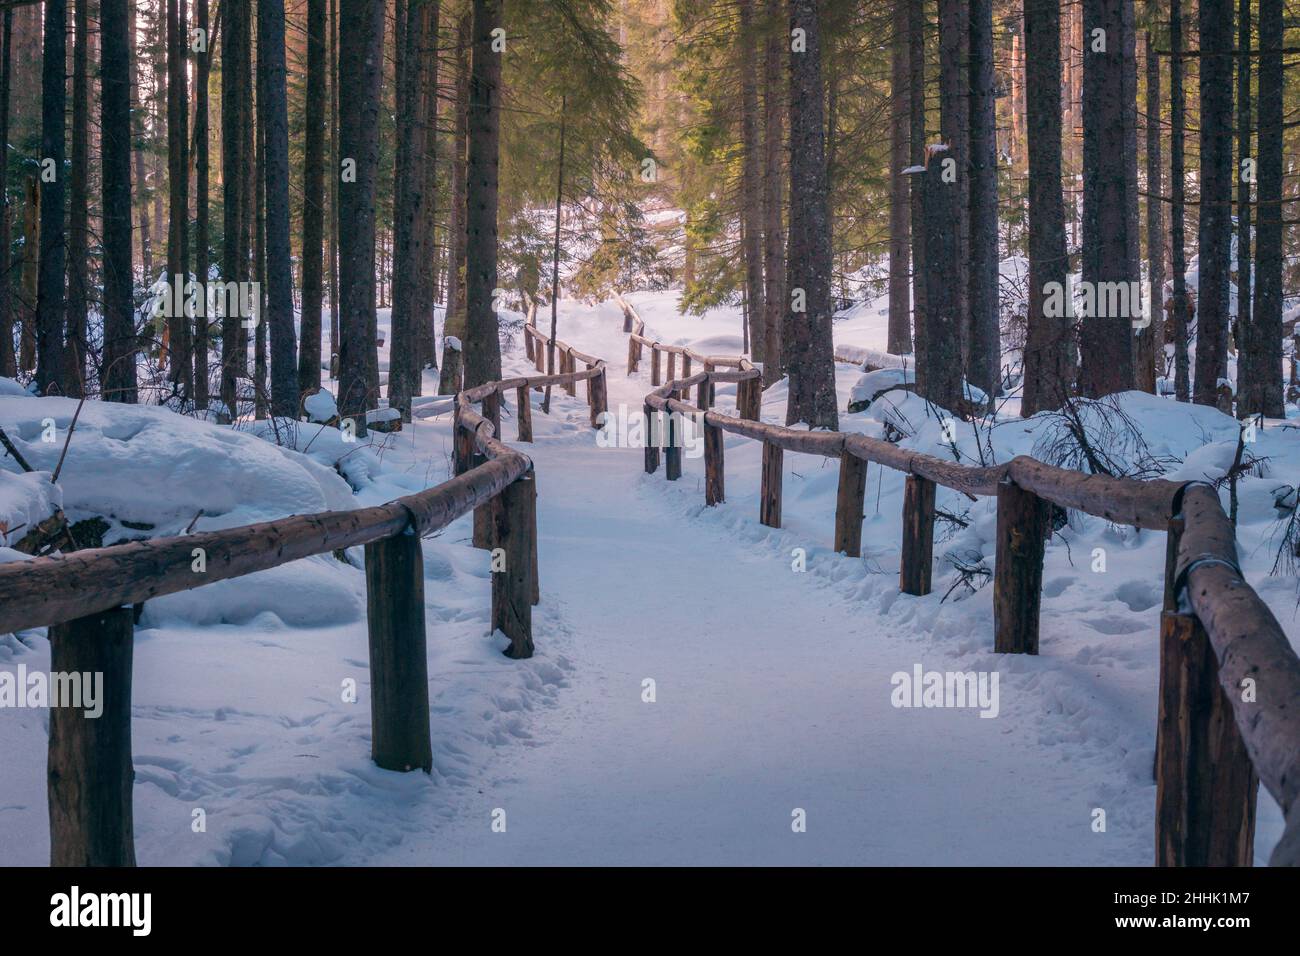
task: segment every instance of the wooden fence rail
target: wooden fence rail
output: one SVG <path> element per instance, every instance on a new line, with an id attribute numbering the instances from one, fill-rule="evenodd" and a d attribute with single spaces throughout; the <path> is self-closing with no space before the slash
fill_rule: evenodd
<path id="1" fill-rule="evenodd" d="M 531 608 L 540 601 L 537 567 L 536 487 L 531 460 L 498 439 L 503 395 L 516 392 L 520 441 L 531 441 L 530 388 L 560 385 L 574 392 L 578 382 L 588 382 L 593 426 L 605 402 L 605 362 L 559 344 L 562 353 L 588 365 L 582 372 L 570 361 L 568 372 L 493 382 L 458 393 L 454 409 L 454 476 L 436 487 L 374 507 L 290 517 L 231 529 L 141 541 L 0 565 L 0 634 L 49 624 L 53 671 L 97 672 L 104 674 L 104 711 L 93 720 L 77 708 L 51 707 L 48 755 L 48 791 L 52 866 L 134 866 L 130 713 L 134 604 L 356 545 L 364 545 L 371 686 L 372 760 L 384 770 L 432 769 L 421 539 L 474 510 L 476 545 L 499 550 L 500 568 L 491 575 L 491 620 L 511 641 L 507 656 L 524 659 L 533 655 Z"/>
<path id="2" fill-rule="evenodd" d="M 1214 489 L 1202 483 L 1130 480 L 1063 469 L 1023 456 L 990 467 L 967 467 L 858 434 L 801 430 L 719 414 L 703 400 L 692 406 L 678 398 L 693 386 L 706 395 L 715 381 L 735 381 L 735 375 L 710 371 L 661 383 L 644 399 L 646 414 L 690 419 L 703 428 L 706 505 L 724 501 L 724 431 L 762 442 L 759 521 L 780 528 L 783 458 L 786 450 L 840 460 L 834 536 L 835 550 L 860 557 L 866 464 L 874 463 L 906 474 L 899 587 L 904 594 L 925 595 L 931 588 L 936 486 L 997 499 L 996 561 L 994 571 L 994 648 L 996 652 L 1037 654 L 1043 559 L 1054 507 L 1081 511 L 1114 523 L 1168 532 L 1165 599 L 1160 632 L 1160 708 L 1156 739 L 1156 865 L 1251 865 L 1257 788 L 1261 781 L 1282 807 L 1288 825 L 1270 860 L 1272 865 L 1300 866 L 1300 661 L 1271 611 L 1242 577 L 1236 555 L 1234 530 Z M 681 475 L 681 448 L 663 447 L 669 481 Z M 646 472 L 657 471 L 661 449 L 646 447 Z M 628 310 L 630 328 L 636 329 L 635 314 Z M 667 446 L 679 438 L 668 429 Z M 630 366 L 640 356 L 630 348 Z"/>

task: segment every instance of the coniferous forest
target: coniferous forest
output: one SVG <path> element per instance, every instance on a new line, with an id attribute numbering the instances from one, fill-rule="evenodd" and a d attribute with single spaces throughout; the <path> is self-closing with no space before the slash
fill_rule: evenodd
<path id="1" fill-rule="evenodd" d="M 1297 10 L 1276 0 L 0 0 L 0 777 L 0 866 L 727 865 L 1245 867 L 1300 864 L 1300 627 L 1300 232 Z M 1106 905 L 1088 917 L 1248 918 L 1248 905 L 1160 909 L 1092 883 Z M 109 925 L 106 904 L 73 891 L 49 915 L 52 926 Z"/>

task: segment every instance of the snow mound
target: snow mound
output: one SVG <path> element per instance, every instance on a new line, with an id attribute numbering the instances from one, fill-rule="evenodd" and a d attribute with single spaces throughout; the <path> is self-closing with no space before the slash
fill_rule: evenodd
<path id="1" fill-rule="evenodd" d="M 263 441 L 257 435 L 181 416 L 163 408 L 86 401 L 78 419 L 59 478 L 64 508 L 72 521 L 98 516 L 110 521 L 104 544 L 143 536 L 156 537 L 182 533 L 192 523 L 195 531 L 227 528 L 291 515 L 356 507 L 349 487 L 334 469 L 300 453 Z M 23 455 L 37 471 L 54 471 L 78 403 L 70 398 L 0 397 L 0 423 Z M 18 469 L 11 459 L 3 459 L 0 466 L 12 473 Z"/>
<path id="2" fill-rule="evenodd" d="M 61 490 L 50 482 L 50 474 L 45 472 L 15 473 L 0 469 L 0 545 L 11 545 L 19 541 L 42 521 L 52 516 L 62 505 Z"/>

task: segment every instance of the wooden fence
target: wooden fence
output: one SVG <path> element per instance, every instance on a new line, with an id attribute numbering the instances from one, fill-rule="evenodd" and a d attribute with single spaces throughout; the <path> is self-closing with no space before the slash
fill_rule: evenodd
<path id="1" fill-rule="evenodd" d="M 51 707 L 48 758 L 51 864 L 58 866 L 134 866 L 131 698 L 134 607 L 147 600 L 358 545 L 364 545 L 371 685 L 372 759 L 384 770 L 432 769 L 421 540 L 473 509 L 475 546 L 503 550 L 505 569 L 491 575 L 491 622 L 511 639 L 506 655 L 521 659 L 533 655 L 531 607 L 538 603 L 536 488 L 531 460 L 499 440 L 501 397 L 510 390 L 517 390 L 519 441 L 531 441 L 530 388 L 588 381 L 593 423 L 604 400 L 605 364 L 593 359 L 585 371 L 505 380 L 462 391 L 455 398 L 454 477 L 436 487 L 374 507 L 296 516 L 236 528 L 135 542 L 0 565 L 0 634 L 49 625 L 52 672 L 103 673 L 104 712 L 93 720 L 72 707 Z"/>
<path id="2" fill-rule="evenodd" d="M 965 467 L 859 434 L 799 430 L 727 416 L 711 409 L 712 384 L 758 374 L 750 371 L 689 373 L 689 367 L 645 396 L 646 416 L 667 415 L 668 427 L 647 429 L 662 440 L 668 481 L 681 476 L 681 450 L 674 420 L 686 415 L 704 428 L 705 503 L 715 505 L 725 501 L 723 432 L 763 442 L 759 522 L 781 527 L 783 455 L 788 451 L 839 459 L 839 479 L 834 531 L 834 550 L 860 556 L 867 466 L 870 461 L 905 474 L 900 590 L 922 596 L 931 590 L 936 485 L 997 499 L 996 556 L 994 571 L 994 651 L 1037 654 L 1043 561 L 1053 506 L 1087 513 L 1115 523 L 1168 532 L 1160 647 L 1159 709 L 1155 770 L 1157 790 L 1155 862 L 1164 866 L 1252 864 L 1257 785 L 1261 780 L 1283 809 L 1288 825 L 1270 860 L 1273 865 L 1300 865 L 1300 661 L 1275 617 L 1241 575 L 1233 529 L 1214 488 L 1200 482 L 1138 481 L 1064 470 L 1023 456 L 993 467 Z M 658 468 L 660 448 L 646 448 L 645 470 L 653 474 Z M 694 406 L 681 400 L 693 386 L 699 395 Z"/>

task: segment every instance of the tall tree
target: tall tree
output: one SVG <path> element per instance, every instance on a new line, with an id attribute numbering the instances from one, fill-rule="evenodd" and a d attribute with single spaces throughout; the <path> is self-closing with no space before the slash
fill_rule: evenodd
<path id="1" fill-rule="evenodd" d="M 8 199 L 8 161 L 0 162 L 0 271 L 0 372 L 0 376 L 15 377 L 17 369 L 13 337 L 14 328 L 11 291 L 12 245 L 12 229 L 10 205 Z M 2 47 L 0 54 L 0 143 L 9 143 L 10 115 L 10 95 L 12 75 L 13 9 L 3 10 Z"/>
<path id="2" fill-rule="evenodd" d="M 146 135 L 145 118 L 147 111 L 144 107 L 139 85 L 139 52 L 145 48 L 144 27 L 138 15 L 140 4 L 130 3 L 129 35 L 133 47 L 130 60 L 131 106 L 135 189 L 138 208 L 138 228 L 142 267 L 146 278 L 151 279 L 153 275 L 153 250 L 145 158 L 145 145 Z"/>
<path id="3" fill-rule="evenodd" d="M 968 301 L 971 324 L 967 378 L 991 397 L 1000 391 L 1001 356 L 999 314 L 999 241 L 997 135 L 994 82 L 993 0 L 971 0 L 969 7 L 969 181 L 969 286 Z"/>
<path id="4" fill-rule="evenodd" d="M 472 44 L 468 126 L 467 229 L 467 260 L 465 290 L 467 316 L 464 361 L 467 388 L 500 378 L 501 362 L 497 315 L 493 296 L 498 280 L 497 235 L 501 77 L 501 60 L 504 53 L 501 0 L 473 0 Z"/>
<path id="5" fill-rule="evenodd" d="M 384 0 L 340 0 L 339 77 L 349 79 L 349 95 L 340 97 L 340 169 L 334 172 L 339 177 L 340 257 L 340 337 L 338 403 L 341 415 L 353 420 L 357 435 L 365 434 L 365 412 L 378 404 L 375 298 L 375 201 L 379 154 L 379 115 L 383 62 Z"/>
<path id="6" fill-rule="evenodd" d="M 783 226 L 783 207 L 784 115 L 782 82 L 785 64 L 782 43 L 784 33 L 781 12 L 782 0 L 766 0 L 764 11 L 765 29 L 763 88 L 763 171 L 764 345 L 763 382 L 769 386 L 784 375 L 782 323 L 785 307 L 785 242 Z"/>
<path id="7" fill-rule="evenodd" d="M 243 66 L 250 41 L 250 9 L 248 0 L 224 0 L 222 47 L 222 75 L 221 88 L 223 221 L 222 274 L 226 283 L 247 280 L 247 257 L 244 191 L 247 181 L 243 175 L 243 158 L 250 145 L 247 140 L 247 94 Z M 233 304 L 226 300 L 222 320 L 220 398 L 232 422 L 237 413 L 237 379 L 247 366 L 240 310 L 229 308 Z"/>
<path id="8" fill-rule="evenodd" d="M 208 0 L 193 0 L 196 17 L 196 36 L 202 38 L 201 49 L 196 49 L 194 129 L 194 155 L 196 210 L 196 228 L 194 256 L 196 277 L 201 291 L 203 307 L 196 318 L 193 351 L 194 398 L 196 409 L 207 409 L 209 404 L 210 305 L 214 300 L 208 293 L 211 250 L 209 193 L 210 189 L 209 96 L 212 41 L 210 30 Z"/>
<path id="9" fill-rule="evenodd" d="M 924 4 L 904 1 L 908 15 L 909 134 L 910 165 L 914 168 L 924 166 L 926 161 L 926 136 L 927 130 L 925 98 L 926 94 L 925 73 L 926 60 L 925 39 L 927 28 Z M 914 339 L 913 350 L 918 359 L 927 352 L 926 286 L 924 211 L 922 191 L 914 181 L 909 181 L 911 238 L 911 283 Z M 894 170 L 894 175 L 900 175 L 900 170 Z"/>
<path id="10" fill-rule="evenodd" d="M 1061 15 L 1058 0 L 1025 0 L 1024 13 L 1027 131 L 1029 175 L 1029 229 L 1030 289 L 1024 362 L 1022 416 L 1059 407 L 1071 390 L 1073 371 L 1073 327 L 1065 309 L 1048 316 L 1044 303 L 1050 286 L 1065 290 L 1068 266 L 1062 186 Z"/>
<path id="11" fill-rule="evenodd" d="M 954 410 L 960 405 L 962 386 L 959 329 L 961 319 L 957 307 L 958 284 L 952 281 L 950 264 L 955 261 L 960 220 L 958 213 L 961 193 L 956 179 L 946 174 L 945 167 L 949 160 L 960 163 L 946 144 L 939 144 L 928 148 L 924 172 L 914 176 L 913 189 L 921 194 L 923 213 L 918 229 L 923 236 L 927 328 L 923 339 L 924 351 L 917 354 L 916 381 L 917 394 L 943 409 Z M 915 234 L 919 223 L 913 223 Z"/>
<path id="12" fill-rule="evenodd" d="M 323 298 L 323 260 L 325 195 L 324 191 L 327 64 L 326 60 L 327 0 L 308 0 L 307 19 L 307 58 L 303 182 L 301 313 L 300 328 L 298 390 L 303 395 L 317 391 L 321 384 L 321 353 Z"/>
<path id="13" fill-rule="evenodd" d="M 1185 99 L 1183 87 L 1182 25 L 1181 0 L 1170 0 L 1170 45 L 1171 135 L 1170 140 L 1171 238 L 1172 301 L 1175 360 L 1175 393 L 1177 401 L 1186 402 L 1190 400 L 1190 377 L 1188 343 L 1188 323 L 1189 303 L 1186 284 L 1185 241 L 1185 182 L 1184 159 Z"/>
<path id="14" fill-rule="evenodd" d="M 1262 413 L 1270 417 L 1284 418 L 1281 344 L 1283 333 L 1282 321 L 1284 137 L 1284 0 L 1259 0 L 1260 65 L 1259 69 L 1257 199 L 1259 207 L 1256 237 L 1256 274 L 1252 329 L 1247 341 L 1252 354 L 1250 380 L 1245 383 L 1240 397 L 1245 414 Z"/>
<path id="15" fill-rule="evenodd" d="M 1193 399 L 1198 404 L 1213 405 L 1217 403 L 1219 382 L 1227 376 L 1230 295 L 1233 103 L 1232 88 L 1233 14 L 1231 0 L 1201 0 L 1199 5 L 1200 61 L 1200 214 L 1198 234 L 1198 258 L 1199 268 L 1197 340 Z"/>
<path id="16" fill-rule="evenodd" d="M 40 236 L 36 320 L 37 353 L 36 360 L 36 383 L 40 394 L 62 393 L 63 345 L 65 300 L 64 291 L 66 251 L 64 212 L 66 74 L 66 0 L 45 0 L 42 74 L 40 210 Z"/>
<path id="17" fill-rule="evenodd" d="M 939 63 L 940 136 L 951 149 L 949 157 L 958 161 L 956 186 L 958 193 L 956 255 L 948 267 L 951 278 L 956 284 L 955 297 L 956 314 L 960 317 L 958 334 L 961 345 L 962 367 L 966 368 L 969 356 L 971 324 L 970 293 L 970 117 L 969 28 L 970 0 L 938 0 L 939 31 L 938 42 Z"/>
<path id="18" fill-rule="evenodd" d="M 1095 290 L 1093 314 L 1082 315 L 1080 338 L 1082 361 L 1079 378 L 1080 392 L 1092 398 L 1132 389 L 1134 380 L 1132 320 L 1138 306 L 1126 295 L 1138 278 L 1132 271 L 1130 230 L 1135 226 L 1130 214 L 1129 179 L 1125 149 L 1131 137 L 1126 127 L 1133 117 L 1124 100 L 1128 86 L 1124 71 L 1135 70 L 1137 64 L 1125 56 L 1126 0 L 1084 0 L 1085 41 L 1083 91 L 1084 156 L 1082 273 L 1084 282 Z M 1122 283 L 1123 296 L 1102 294 L 1113 283 Z"/>
<path id="19" fill-rule="evenodd" d="M 286 83 L 285 21 L 283 0 L 258 0 L 258 71 L 261 81 L 258 100 L 265 140 L 265 238 L 267 302 L 266 323 L 270 338 L 270 413 L 275 416 L 297 418 L 299 401 L 297 360 L 293 310 L 291 257 L 289 227 L 289 173 Z"/>
<path id="20" fill-rule="evenodd" d="M 1147 226 L 1150 325 L 1138 330 L 1137 345 L 1137 387 L 1155 393 L 1157 377 L 1164 369 L 1164 307 L 1163 289 L 1165 278 L 1164 260 L 1165 236 L 1163 225 L 1163 185 L 1160 126 L 1161 88 L 1159 58 L 1155 51 L 1150 31 L 1145 38 L 1147 88 L 1146 92 Z"/>
<path id="21" fill-rule="evenodd" d="M 105 400 L 129 403 L 137 402 L 136 367 L 137 338 L 134 317 L 131 242 L 132 223 L 131 182 L 131 39 L 128 33 L 128 0 L 100 0 L 101 63 L 100 99 L 102 219 L 104 259 L 104 332 L 103 365 L 100 374 L 102 396 Z"/>
<path id="22" fill-rule="evenodd" d="M 168 180 L 169 190 L 168 213 L 168 280 L 184 289 L 188 281 L 189 199 L 189 163 L 187 74 L 186 63 L 189 43 L 185 0 L 167 0 L 167 50 Z M 187 400 L 193 398 L 193 367 L 190 317 L 184 307 L 168 317 L 169 379 L 175 383 L 182 397 Z"/>
<path id="23" fill-rule="evenodd" d="M 838 428 L 838 417 L 833 354 L 831 286 L 832 251 L 827 180 L 820 32 L 820 11 L 816 0 L 790 0 L 791 53 L 790 58 L 790 227 L 787 284 L 790 296 L 783 337 L 789 380 L 787 423 L 805 422 L 811 427 Z"/>
<path id="24" fill-rule="evenodd" d="M 742 197 L 743 249 L 746 279 L 745 284 L 750 347 L 754 360 L 761 363 L 766 361 L 766 313 L 763 268 L 762 146 L 760 141 L 757 67 L 754 0 L 739 0 L 738 27 L 735 44 L 737 63 L 741 76 L 742 162 Z"/>
<path id="25" fill-rule="evenodd" d="M 1238 351 L 1237 375 L 1238 389 L 1238 415 L 1249 414 L 1252 400 L 1243 398 L 1248 387 L 1253 392 L 1258 373 L 1252 366 L 1256 354 L 1251 342 L 1251 180 L 1256 177 L 1247 176 L 1242 165 L 1252 157 L 1251 55 L 1251 0 L 1238 0 L 1238 54 L 1236 58 L 1237 80 L 1237 248 L 1237 298 L 1236 343 Z"/>
<path id="26" fill-rule="evenodd" d="M 455 49 L 455 91 L 453 101 L 453 126 L 448 237 L 448 271 L 443 359 L 440 371 L 439 394 L 453 394 L 461 388 L 463 340 L 466 334 L 464 290 L 467 237 L 465 222 L 467 195 L 467 154 L 472 10 L 466 5 L 457 22 Z M 445 341 L 453 337 L 462 343 L 459 347 L 449 351 Z"/>
<path id="27" fill-rule="evenodd" d="M 910 126 L 908 2 L 895 2 L 893 12 L 893 32 L 891 50 L 889 196 L 890 207 L 889 244 L 889 293 L 887 347 L 892 354 L 911 353 L 910 310 L 910 197 L 907 177 L 901 171 L 910 164 Z"/>
<path id="28" fill-rule="evenodd" d="M 67 281 L 67 318 L 65 367 L 62 378 L 66 394 L 77 398 L 85 394 L 86 375 L 87 321 L 90 286 L 88 263 L 89 193 L 89 166 L 88 151 L 89 129 L 89 23 L 88 0 L 76 0 L 74 15 L 73 83 Z"/>
<path id="29" fill-rule="evenodd" d="M 426 72 L 437 65 L 427 54 L 431 36 L 436 30 L 437 3 L 426 0 L 407 0 L 398 10 L 406 15 L 400 38 L 396 71 L 396 113 L 397 141 L 394 182 L 394 277 L 388 398 L 389 406 L 401 410 L 403 421 L 411 421 L 411 397 L 417 393 L 421 376 L 420 330 L 432 309 L 423 275 L 424 260 L 434 251 L 426 246 L 426 208 L 433 198 L 427 194 L 427 165 L 431 160 L 432 131 L 425 128 L 423 109 Z"/>

